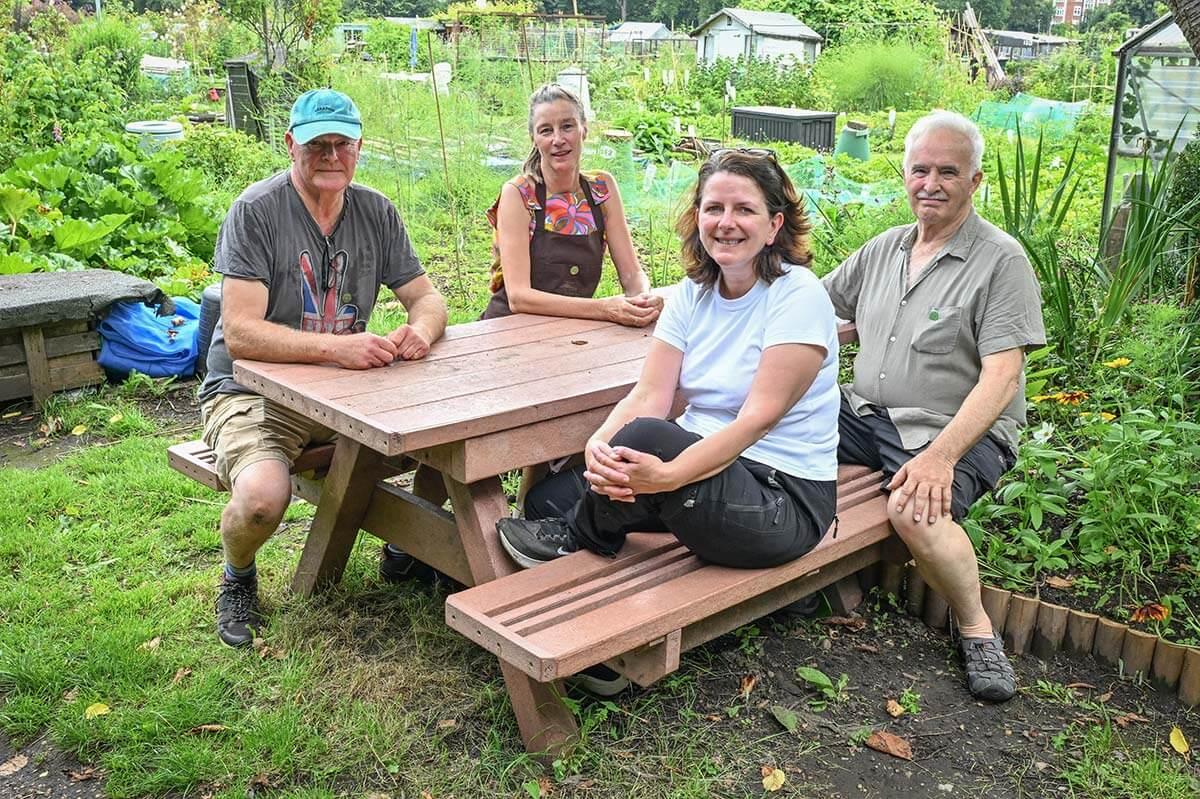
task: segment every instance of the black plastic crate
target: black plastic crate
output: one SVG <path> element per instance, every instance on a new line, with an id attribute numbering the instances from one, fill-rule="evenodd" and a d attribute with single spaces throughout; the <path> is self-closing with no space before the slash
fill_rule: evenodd
<path id="1" fill-rule="evenodd" d="M 732 136 L 739 138 L 757 141 L 780 141 L 795 142 L 817 150 L 832 150 L 835 142 L 836 113 L 770 106 L 736 107 L 732 109 Z"/>

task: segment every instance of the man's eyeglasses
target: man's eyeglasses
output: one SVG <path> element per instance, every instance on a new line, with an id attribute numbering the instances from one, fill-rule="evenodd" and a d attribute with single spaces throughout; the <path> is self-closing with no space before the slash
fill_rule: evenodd
<path id="1" fill-rule="evenodd" d="M 315 157 L 320 157 L 331 151 L 335 157 L 352 156 L 359 151 L 359 141 L 344 139 L 343 140 L 309 141 L 302 145 L 306 153 Z"/>
<path id="2" fill-rule="evenodd" d="M 738 147 L 736 148 L 718 148 L 711 151 L 709 157 L 710 160 L 715 160 L 729 153 L 738 153 L 755 157 L 761 157 L 766 158 L 777 164 L 778 162 L 776 154 L 774 150 L 767 148 L 746 148 Z"/>

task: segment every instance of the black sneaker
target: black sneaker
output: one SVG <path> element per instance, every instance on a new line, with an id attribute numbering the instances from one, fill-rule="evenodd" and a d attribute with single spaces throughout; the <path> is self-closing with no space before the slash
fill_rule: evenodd
<path id="1" fill-rule="evenodd" d="M 596 696 L 605 697 L 611 697 L 617 695 L 630 686 L 630 680 L 617 672 L 599 663 L 565 679 L 568 686 L 577 687 Z"/>
<path id="2" fill-rule="evenodd" d="M 1015 674 L 1003 650 L 1003 645 L 999 636 L 994 635 L 989 638 L 971 638 L 963 637 L 960 641 L 961 652 L 964 659 L 969 691 L 975 698 L 992 702 L 1002 702 L 1011 699 L 1015 693 Z"/>
<path id="3" fill-rule="evenodd" d="M 576 551 L 578 547 L 570 529 L 562 518 L 548 518 L 534 521 L 522 519 L 502 518 L 495 523 L 502 545 L 516 563 L 523 568 L 530 568 Z"/>
<path id="4" fill-rule="evenodd" d="M 389 550 L 386 545 L 382 547 L 381 558 L 379 564 L 379 575 L 382 581 L 393 584 L 415 579 L 427 583 L 432 583 L 436 582 L 439 572 L 406 552 L 395 554 Z"/>
<path id="5" fill-rule="evenodd" d="M 263 621 L 258 602 L 256 581 L 245 582 L 230 580 L 223 580 L 219 587 L 219 593 L 216 605 L 217 625 L 218 636 L 225 644 L 235 647 L 247 646 L 253 642 L 256 631 L 262 626 Z"/>

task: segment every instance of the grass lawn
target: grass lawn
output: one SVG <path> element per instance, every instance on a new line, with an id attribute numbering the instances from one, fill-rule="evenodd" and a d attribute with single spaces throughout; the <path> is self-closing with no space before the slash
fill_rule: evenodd
<path id="1" fill-rule="evenodd" d="M 162 424 L 139 414 L 136 405 L 110 398 L 55 405 L 60 417 L 101 431 L 119 406 L 123 437 L 98 438 L 36 470 L 0 468 L 0 570 L 12 577 L 0 583 L 0 728 L 17 746 L 43 736 L 104 771 L 108 796 L 244 797 L 647 796 L 763 796 L 760 767 L 778 763 L 792 779 L 780 795 L 827 796 L 882 768 L 878 789 L 915 776 L 935 794 L 942 772 L 972 771 L 970 754 L 927 746 L 949 733 L 926 731 L 961 713 L 974 720 L 963 740 L 1033 727 L 1035 737 L 1020 739 L 1018 759 L 1053 764 L 1028 793 L 1028 776 L 988 778 L 998 797 L 1067 789 L 1077 796 L 1194 797 L 1196 776 L 1162 741 L 1174 722 L 1200 739 L 1194 719 L 1161 697 L 1110 677 L 1123 701 L 1155 722 L 1132 742 L 1109 723 L 1113 713 L 1061 686 L 1078 677 L 1049 674 L 1031 658 L 1022 663 L 1023 696 L 999 709 L 969 703 L 947 645 L 910 620 L 877 606 L 865 649 L 823 624 L 793 626 L 767 619 L 688 655 L 682 669 L 649 691 L 609 701 L 572 701 L 585 740 L 568 758 L 545 766 L 523 753 L 495 660 L 443 626 L 441 596 L 427 587 L 382 585 L 375 572 L 376 541 L 364 535 L 338 588 L 314 599 L 300 600 L 286 590 L 312 509 L 298 503 L 259 558 L 264 602 L 273 619 L 257 648 L 238 652 L 220 645 L 213 632 L 213 605 L 220 558 L 217 522 L 223 498 L 166 468 Z M 918 744 L 917 771 L 892 768 L 898 762 L 861 747 L 861 730 L 887 723 L 877 697 L 895 678 L 896 668 L 867 652 L 900 653 L 925 710 L 904 731 Z M 772 719 L 776 703 L 810 708 L 806 692 L 794 697 L 793 662 L 848 674 L 846 691 L 793 736 Z M 758 674 L 754 698 L 739 694 L 746 673 Z M 1072 719 L 1096 713 L 1098 725 Z"/>

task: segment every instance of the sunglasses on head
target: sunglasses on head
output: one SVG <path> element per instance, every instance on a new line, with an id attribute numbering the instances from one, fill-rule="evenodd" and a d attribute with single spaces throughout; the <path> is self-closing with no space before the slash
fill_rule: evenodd
<path id="1" fill-rule="evenodd" d="M 737 153 L 755 157 L 761 157 L 766 158 L 775 163 L 778 163 L 776 154 L 774 150 L 767 148 L 748 148 L 738 147 L 736 148 L 720 148 L 712 150 L 709 156 L 709 160 L 715 160 L 729 153 Z"/>

